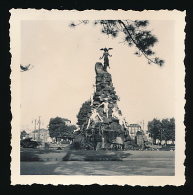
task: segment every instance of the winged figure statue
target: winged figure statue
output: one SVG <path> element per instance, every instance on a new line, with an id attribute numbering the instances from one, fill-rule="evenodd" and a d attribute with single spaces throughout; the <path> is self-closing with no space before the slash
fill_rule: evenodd
<path id="1" fill-rule="evenodd" d="M 106 48 L 102 48 L 99 50 L 104 50 L 103 56 L 98 59 L 100 59 L 104 58 L 104 71 L 107 71 L 107 67 L 109 67 L 110 69 L 108 56 L 111 57 L 113 56 L 109 54 L 108 51 L 114 48 L 108 48 L 104 47 Z"/>

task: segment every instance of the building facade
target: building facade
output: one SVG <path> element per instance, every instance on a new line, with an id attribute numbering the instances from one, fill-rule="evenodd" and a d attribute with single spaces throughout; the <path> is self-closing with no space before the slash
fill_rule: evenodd
<path id="1" fill-rule="evenodd" d="M 45 129 L 41 129 L 39 130 L 35 130 L 30 133 L 29 132 L 29 137 L 36 141 L 40 141 L 39 140 L 43 142 L 51 142 L 52 140 L 49 134 L 49 130 Z"/>
<path id="2" fill-rule="evenodd" d="M 71 120 L 69 120 L 65 118 L 62 119 L 68 127 L 69 126 L 71 125 Z"/>
<path id="3" fill-rule="evenodd" d="M 137 124 L 129 124 L 127 127 L 128 130 L 131 137 L 131 139 L 135 139 L 136 136 L 138 131 L 140 131 L 141 133 L 142 129 L 141 131 L 141 126 Z"/>

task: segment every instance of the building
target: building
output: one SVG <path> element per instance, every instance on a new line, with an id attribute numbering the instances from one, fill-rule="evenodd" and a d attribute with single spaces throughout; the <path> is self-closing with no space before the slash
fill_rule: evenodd
<path id="1" fill-rule="evenodd" d="M 22 140 L 30 137 L 29 136 L 29 135 L 25 130 L 21 130 L 20 133 L 20 140 Z"/>
<path id="2" fill-rule="evenodd" d="M 62 119 L 68 127 L 69 126 L 71 125 L 71 120 L 69 120 L 65 118 Z"/>
<path id="3" fill-rule="evenodd" d="M 45 129 L 41 129 L 39 130 L 35 130 L 30 133 L 29 132 L 29 137 L 36 141 L 39 141 L 39 137 L 40 139 L 40 141 L 45 142 L 49 142 L 52 141 L 52 140 L 49 134 L 49 130 Z"/>
<path id="4" fill-rule="evenodd" d="M 141 126 L 137 124 L 131 124 L 127 126 L 127 128 L 129 131 L 129 133 L 132 139 L 135 139 L 136 136 L 138 131 L 140 131 L 141 133 L 142 129 L 141 131 Z"/>

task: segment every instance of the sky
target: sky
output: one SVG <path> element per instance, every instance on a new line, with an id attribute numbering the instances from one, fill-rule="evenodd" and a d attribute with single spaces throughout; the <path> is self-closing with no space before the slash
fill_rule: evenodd
<path id="1" fill-rule="evenodd" d="M 153 49 L 158 57 L 165 60 L 164 66 L 160 67 L 155 64 L 149 64 L 146 58 L 142 56 L 140 57 L 134 55 L 135 47 L 129 47 L 123 43 L 121 33 L 117 38 L 113 39 L 101 33 L 101 26 L 93 26 L 92 21 L 87 25 L 78 25 L 75 29 L 68 26 L 71 21 L 67 20 L 26 20 L 21 22 L 21 63 L 24 67 L 29 64 L 33 65 L 32 69 L 25 72 L 21 72 L 21 129 L 25 129 L 30 131 L 34 129 L 34 123 L 31 122 L 41 116 L 41 128 L 46 128 L 49 123 L 50 118 L 59 117 L 66 118 L 72 121 L 72 124 L 76 124 L 77 120 L 76 116 L 82 104 L 89 99 L 94 90 L 93 86 L 95 83 L 95 62 L 104 62 L 98 58 L 104 53 L 99 48 L 110 47 L 114 49 L 109 51 L 112 56 L 109 60 L 112 79 L 115 90 L 120 99 L 118 105 L 121 110 L 123 115 L 128 123 L 140 123 L 143 119 L 145 124 L 154 118 L 162 119 L 163 118 L 170 118 L 175 116 L 175 67 L 174 60 L 175 56 L 174 49 L 174 29 L 175 23 L 171 20 L 151 20 L 147 29 L 152 31 L 159 41 Z"/>

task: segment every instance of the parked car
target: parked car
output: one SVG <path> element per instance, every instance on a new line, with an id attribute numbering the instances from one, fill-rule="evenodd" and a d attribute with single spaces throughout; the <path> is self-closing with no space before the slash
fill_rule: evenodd
<path id="1" fill-rule="evenodd" d="M 27 138 L 25 139 L 20 141 L 20 146 L 24 148 L 37 148 L 38 144 L 39 146 L 38 142 L 32 140 L 32 138 Z"/>
<path id="2" fill-rule="evenodd" d="M 167 144 L 166 146 L 161 146 L 163 147 L 159 150 L 170 151 L 175 151 L 175 144 Z"/>

